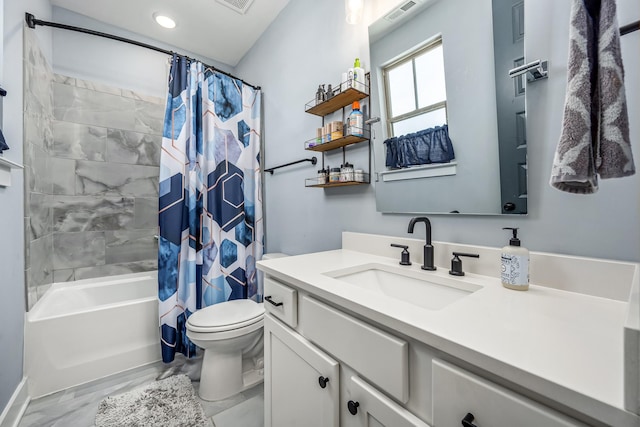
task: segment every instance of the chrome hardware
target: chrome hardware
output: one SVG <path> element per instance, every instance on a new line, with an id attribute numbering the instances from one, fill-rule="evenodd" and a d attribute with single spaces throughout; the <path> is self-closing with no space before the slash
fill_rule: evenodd
<path id="1" fill-rule="evenodd" d="M 512 79 L 523 74 L 527 73 L 527 81 L 531 82 L 543 79 L 548 78 L 548 61 L 537 60 L 530 63 L 511 69 L 508 74 Z"/>

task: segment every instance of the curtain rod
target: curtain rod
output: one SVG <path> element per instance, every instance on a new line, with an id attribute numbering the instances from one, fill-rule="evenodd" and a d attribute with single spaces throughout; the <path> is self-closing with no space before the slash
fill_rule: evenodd
<path id="1" fill-rule="evenodd" d="M 166 54 L 172 56 L 175 54 L 186 57 L 190 60 L 196 60 L 185 55 L 181 55 L 175 52 L 141 42 L 110 34 L 79 27 L 63 24 L 36 19 L 34 15 L 29 13 L 25 13 L 25 20 L 29 28 L 35 29 L 36 25 L 45 26 L 74 31 L 101 37 L 118 41 L 134 45 Z M 202 63 L 205 67 L 210 68 L 218 72 L 234 79 L 239 80 L 244 84 L 249 86 L 257 90 L 261 90 L 261 87 L 253 85 L 229 73 L 207 64 Z"/>

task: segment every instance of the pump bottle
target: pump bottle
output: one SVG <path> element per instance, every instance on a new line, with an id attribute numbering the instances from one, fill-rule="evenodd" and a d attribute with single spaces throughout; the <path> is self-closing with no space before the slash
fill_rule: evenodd
<path id="1" fill-rule="evenodd" d="M 504 287 L 515 290 L 527 291 L 529 287 L 529 253 L 528 249 L 521 247 L 521 243 L 517 236 L 517 228 L 504 227 L 503 229 L 513 230 L 513 237 L 509 240 L 509 245 L 502 248 L 501 259 L 501 280 Z"/>

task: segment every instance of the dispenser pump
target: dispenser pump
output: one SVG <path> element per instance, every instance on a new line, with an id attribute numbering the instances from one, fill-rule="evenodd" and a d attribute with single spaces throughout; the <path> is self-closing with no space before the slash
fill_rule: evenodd
<path id="1" fill-rule="evenodd" d="M 521 243 L 517 236 L 517 232 L 518 228 L 508 227 L 503 227 L 503 229 L 513 230 L 512 231 L 513 235 L 509 242 L 509 245 L 512 246 L 521 246 Z"/>
<path id="2" fill-rule="evenodd" d="M 355 58 L 354 64 L 354 68 L 361 67 L 360 60 L 359 58 Z"/>

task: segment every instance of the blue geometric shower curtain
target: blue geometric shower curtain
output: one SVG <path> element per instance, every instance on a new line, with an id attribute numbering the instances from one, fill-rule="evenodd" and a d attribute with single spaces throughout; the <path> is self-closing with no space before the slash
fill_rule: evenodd
<path id="1" fill-rule="evenodd" d="M 162 143 L 159 194 L 159 223 L 160 229 L 158 271 L 162 358 L 165 363 L 171 362 L 177 352 L 189 357 L 195 354 L 196 347 L 186 336 L 186 319 L 198 309 L 228 300 L 248 298 L 261 302 L 262 292 L 258 287 L 255 261 L 261 259 L 263 248 L 263 231 L 260 169 L 261 92 L 233 78 L 206 67 L 202 63 L 174 55 L 171 67 Z"/>

